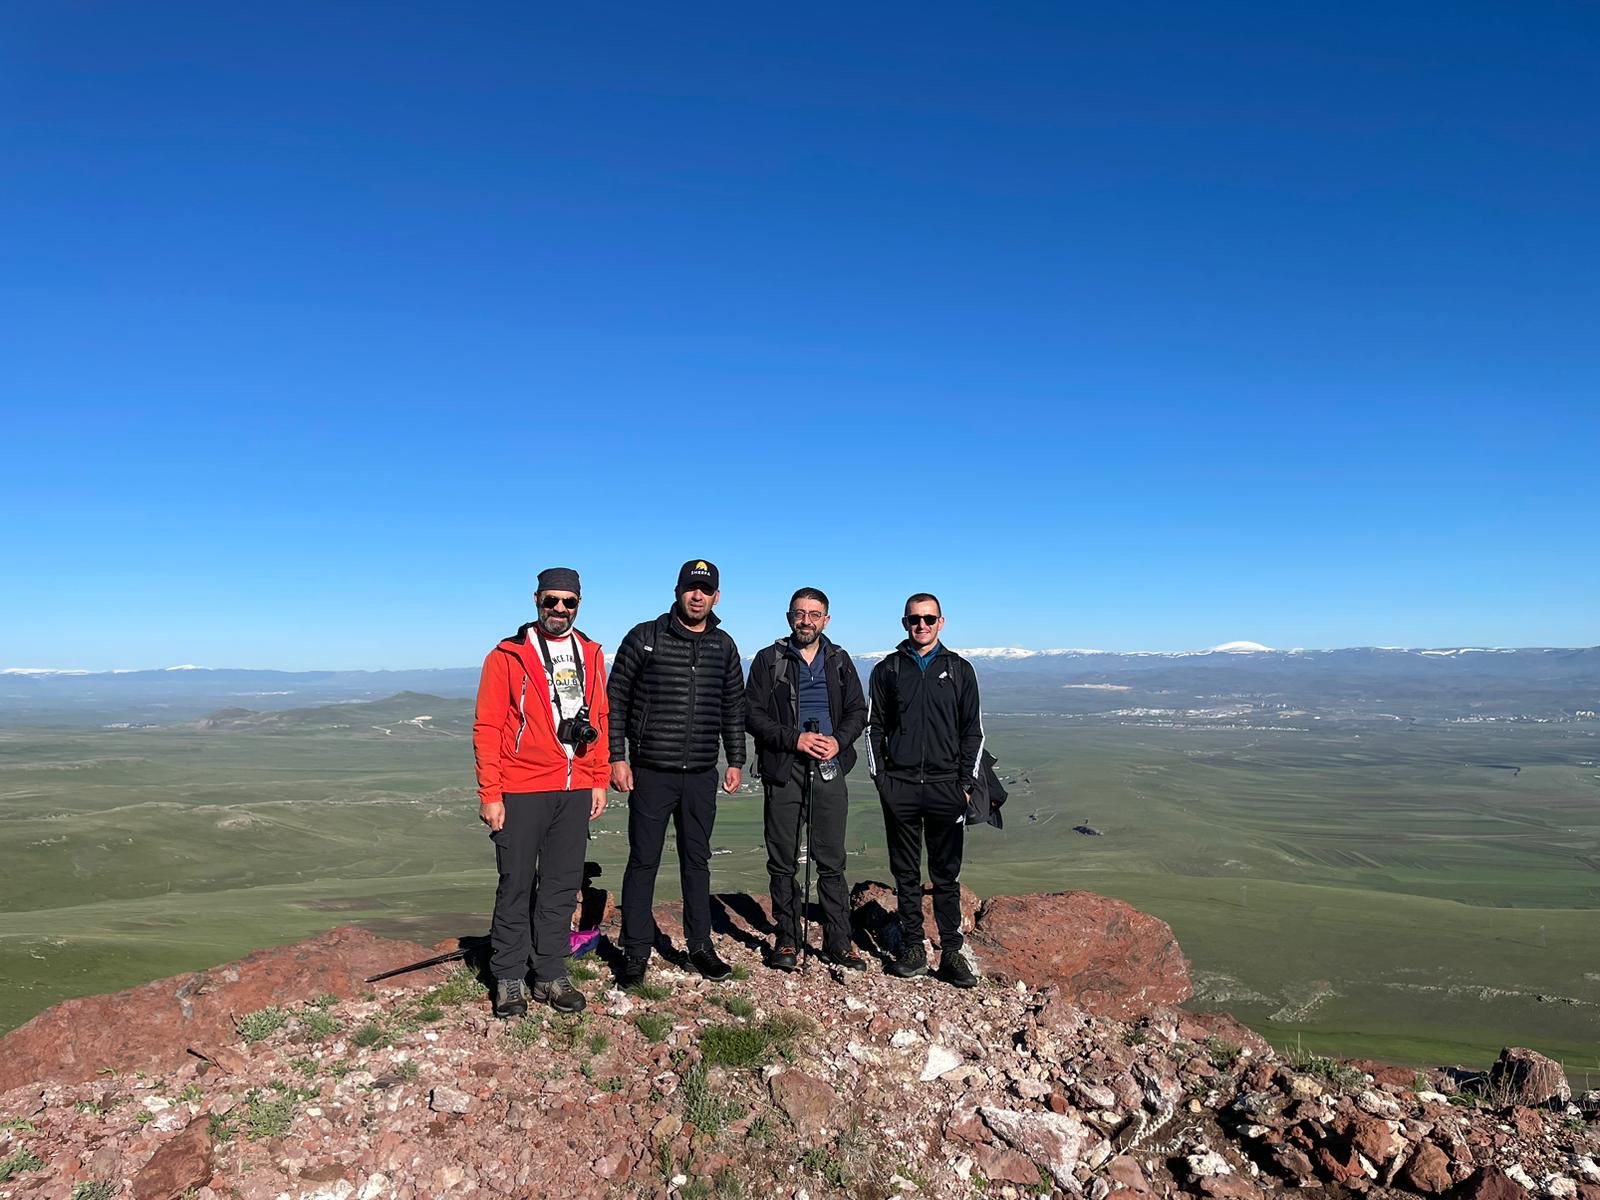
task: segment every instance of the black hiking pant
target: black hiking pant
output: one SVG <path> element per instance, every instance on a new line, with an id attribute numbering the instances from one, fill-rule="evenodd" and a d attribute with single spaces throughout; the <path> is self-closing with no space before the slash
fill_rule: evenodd
<path id="1" fill-rule="evenodd" d="M 657 930 L 652 912 L 654 888 L 669 820 L 675 828 L 683 903 L 683 928 L 689 952 L 711 948 L 709 863 L 719 772 L 715 766 L 701 771 L 664 770 L 635 766 L 633 770 L 635 786 L 628 799 L 629 856 L 623 879 L 621 942 L 626 957 L 648 958 Z"/>
<path id="2" fill-rule="evenodd" d="M 850 910 L 844 871 L 848 791 L 844 775 L 825 782 L 813 765 L 810 798 L 810 827 L 807 853 L 814 870 L 823 923 L 823 949 L 843 954 L 849 947 L 851 937 Z M 802 803 L 805 781 L 805 763 L 797 762 L 789 779 L 782 781 L 768 779 L 765 784 L 764 825 L 771 899 L 778 944 L 800 945 L 802 890 L 797 881 L 797 861 L 803 822 Z"/>
<path id="3" fill-rule="evenodd" d="M 547 982 L 564 976 L 570 949 L 571 922 L 582 882 L 592 792 L 583 790 L 504 794 L 505 820 L 502 829 L 491 833 L 499 875 L 491 928 L 491 971 L 496 979 L 523 979 L 527 974 L 531 956 L 534 979 Z"/>
<path id="4" fill-rule="evenodd" d="M 890 868 L 895 880 L 902 945 L 920 945 L 923 939 L 921 865 L 923 840 L 927 843 L 928 877 L 932 887 L 933 906 L 942 953 L 958 950 L 962 944 L 959 880 L 963 854 L 966 808 L 965 794 L 959 780 L 918 783 L 879 776 L 879 794 L 884 817 Z"/>

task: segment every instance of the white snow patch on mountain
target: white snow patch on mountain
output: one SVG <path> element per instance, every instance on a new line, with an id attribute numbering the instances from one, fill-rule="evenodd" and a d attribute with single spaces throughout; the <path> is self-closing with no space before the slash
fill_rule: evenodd
<path id="1" fill-rule="evenodd" d="M 1273 652 L 1272 648 L 1259 643 L 1248 641 L 1232 641 L 1212 647 L 1210 652 L 1217 653 L 1269 653 Z"/>

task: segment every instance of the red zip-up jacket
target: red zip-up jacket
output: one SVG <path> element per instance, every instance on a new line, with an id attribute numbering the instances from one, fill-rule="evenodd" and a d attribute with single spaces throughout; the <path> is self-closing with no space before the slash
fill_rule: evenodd
<path id="1" fill-rule="evenodd" d="M 484 660 L 477 698 L 473 740 L 480 804 L 500 802 L 504 794 L 585 789 L 609 785 L 609 710 L 603 653 L 600 646 L 573 629 L 583 658 L 585 695 L 591 723 L 599 733 L 599 739 L 569 759 L 557 738 L 550 701 L 550 685 L 539 649 L 528 640 L 531 623 L 497 645 Z"/>

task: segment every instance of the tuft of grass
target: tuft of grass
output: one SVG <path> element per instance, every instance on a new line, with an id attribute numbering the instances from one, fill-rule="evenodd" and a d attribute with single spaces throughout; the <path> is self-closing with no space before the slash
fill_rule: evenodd
<path id="1" fill-rule="evenodd" d="M 86 1100 L 77 1102 L 74 1107 L 77 1112 L 96 1117 L 103 1117 L 107 1110 L 104 1104 Z"/>
<path id="2" fill-rule="evenodd" d="M 424 995 L 423 1000 L 424 1004 L 443 1005 L 456 1005 L 487 1000 L 490 992 L 474 968 L 461 966 L 452 971 L 442 983 Z"/>
<path id="3" fill-rule="evenodd" d="M 424 1024 L 436 1022 L 443 1018 L 444 1012 L 442 1008 L 430 1004 L 418 1010 L 415 1019 Z"/>
<path id="4" fill-rule="evenodd" d="M 647 1001 L 656 1002 L 668 999 L 672 994 L 672 990 L 664 984 L 657 983 L 646 980 L 629 989 L 629 993 L 636 998 Z"/>
<path id="5" fill-rule="evenodd" d="M 283 1009 L 276 1007 L 269 1007 L 235 1019 L 235 1026 L 241 1037 L 247 1043 L 255 1043 L 263 1040 L 284 1027 L 288 1020 L 289 1014 Z"/>
<path id="6" fill-rule="evenodd" d="M 376 1020 L 369 1020 L 356 1031 L 351 1040 L 358 1047 L 369 1048 L 384 1045 L 388 1045 L 391 1039 L 389 1032 L 382 1023 Z"/>
<path id="7" fill-rule="evenodd" d="M 147 1110 L 140 1110 L 135 1117 L 136 1123 L 141 1126 L 148 1124 L 154 1119 L 154 1114 Z"/>
<path id="8" fill-rule="evenodd" d="M 420 1077 L 420 1066 L 413 1060 L 407 1060 L 397 1065 L 395 1073 L 401 1080 L 408 1083 L 414 1082 Z"/>
<path id="9" fill-rule="evenodd" d="M 330 993 L 324 993 L 308 1002 L 307 1007 L 314 1009 L 326 1009 L 332 1007 L 338 1003 L 338 997 Z"/>
<path id="10" fill-rule="evenodd" d="M 749 1127 L 746 1139 L 760 1146 L 766 1146 L 771 1144 L 776 1135 L 772 1120 L 767 1114 L 762 1114 L 753 1121 Z"/>
<path id="11" fill-rule="evenodd" d="M 753 1015 L 756 1009 L 755 1004 L 746 997 L 726 992 L 715 994 L 710 997 L 711 1001 L 721 1007 L 735 1017 L 747 1018 Z"/>
<path id="12" fill-rule="evenodd" d="M 13 1118 L 0 1123 L 0 1130 L 24 1133 L 35 1132 L 35 1127 L 31 1121 L 25 1118 Z"/>
<path id="13" fill-rule="evenodd" d="M 506 1036 L 522 1048 L 526 1049 L 537 1045 L 543 1036 L 544 1017 L 542 1013 L 534 1012 L 512 1023 L 506 1031 Z"/>
<path id="14" fill-rule="evenodd" d="M 320 1089 L 299 1087 L 274 1081 L 268 1087 L 277 1094 L 270 1097 L 263 1095 L 259 1089 L 251 1089 L 246 1095 L 244 1105 L 223 1117 L 211 1116 L 211 1131 L 214 1139 L 224 1141 L 236 1131 L 241 1131 L 252 1140 L 282 1136 L 289 1131 L 300 1102 L 319 1096 Z"/>
<path id="15" fill-rule="evenodd" d="M 700 1038 L 701 1055 L 708 1064 L 735 1067 L 747 1067 L 770 1062 L 775 1057 L 788 1057 L 798 1036 L 813 1028 L 809 1020 L 796 1014 L 778 1013 L 757 1024 L 749 1025 L 718 1024 L 706 1027 Z"/>
<path id="16" fill-rule="evenodd" d="M 313 1008 L 298 1014 L 298 1031 L 300 1039 L 304 1041 L 319 1041 L 340 1031 L 342 1024 L 338 1018 L 326 1010 Z"/>
<path id="17" fill-rule="evenodd" d="M 579 1067 L 580 1074 L 588 1081 L 593 1081 L 595 1074 L 595 1069 L 593 1065 L 592 1060 L 585 1058 L 581 1063 Z"/>
<path id="18" fill-rule="evenodd" d="M 800 1160 L 802 1167 L 808 1171 L 818 1175 L 832 1188 L 842 1190 L 848 1186 L 850 1177 L 847 1166 L 827 1150 L 819 1147 L 815 1147 L 805 1151 Z"/>
<path id="19" fill-rule="evenodd" d="M 695 1066 L 684 1078 L 679 1090 L 684 1102 L 684 1120 L 694 1125 L 696 1129 L 713 1137 L 724 1129 L 729 1122 L 743 1116 L 746 1110 L 738 1103 L 711 1095 L 705 1064 Z"/>
<path id="20" fill-rule="evenodd" d="M 749 968 L 741 964 L 734 964 L 731 970 L 731 979 L 741 982 L 746 981 L 750 978 Z"/>
<path id="21" fill-rule="evenodd" d="M 679 1191 L 678 1196 L 683 1200 L 744 1200 L 747 1194 L 742 1184 L 730 1166 L 719 1169 L 711 1179 L 693 1179 Z"/>
<path id="22" fill-rule="evenodd" d="M 318 1070 L 316 1061 L 308 1057 L 299 1057 L 292 1060 L 289 1065 L 297 1072 L 304 1077 L 309 1078 L 315 1075 Z"/>
<path id="23" fill-rule="evenodd" d="M 179 1101 L 187 1103 L 198 1103 L 203 1097 L 204 1093 L 198 1084 L 191 1082 L 183 1087 L 178 1096 Z"/>
<path id="24" fill-rule="evenodd" d="M 598 1030 L 589 1035 L 587 1042 L 589 1053 L 597 1055 L 602 1053 L 610 1046 L 610 1039 L 609 1034 L 602 1030 Z"/>
<path id="25" fill-rule="evenodd" d="M 600 971 L 591 964 L 580 961 L 573 961 L 568 964 L 568 976 L 574 983 L 583 983 L 592 982 L 599 978 Z"/>
<path id="26" fill-rule="evenodd" d="M 1294 1070 L 1323 1080 L 1341 1092 L 1359 1089 L 1365 1085 L 1365 1074 L 1334 1059 L 1308 1052 L 1298 1045 L 1285 1054 L 1285 1061 Z"/>
<path id="27" fill-rule="evenodd" d="M 84 1181 L 75 1185 L 68 1200 L 111 1200 L 118 1188 L 118 1184 L 110 1181 Z"/>
<path id="28" fill-rule="evenodd" d="M 1208 1059 L 1213 1067 L 1225 1071 L 1231 1069 L 1241 1057 L 1242 1050 L 1240 1046 L 1230 1043 L 1211 1034 L 1204 1039 L 1202 1046 Z"/>
<path id="29" fill-rule="evenodd" d="M 588 1012 L 582 1012 L 574 1016 L 555 1020 L 550 1031 L 551 1044 L 558 1049 L 569 1052 L 576 1050 L 585 1037 L 590 1018 Z"/>
<path id="30" fill-rule="evenodd" d="M 0 1182 L 4 1182 L 25 1171 L 36 1171 L 43 1168 L 45 1162 L 25 1147 L 17 1150 L 0 1160 Z"/>
<path id="31" fill-rule="evenodd" d="M 634 1018 L 634 1024 L 641 1034 L 652 1043 L 661 1043 L 671 1031 L 673 1024 L 672 1018 L 664 1014 L 650 1013 L 639 1013 Z"/>
<path id="32" fill-rule="evenodd" d="M 612 1093 L 617 1093 L 623 1090 L 624 1082 L 620 1076 L 611 1076 L 597 1082 L 601 1092 Z"/>

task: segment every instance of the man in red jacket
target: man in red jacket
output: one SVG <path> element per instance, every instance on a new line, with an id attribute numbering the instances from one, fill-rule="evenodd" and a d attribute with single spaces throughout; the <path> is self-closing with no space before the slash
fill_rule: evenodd
<path id="1" fill-rule="evenodd" d="M 525 985 L 531 958 L 534 999 L 567 1013 L 582 1011 L 586 1001 L 567 976 L 571 920 L 582 877 L 588 823 L 604 811 L 609 779 L 609 710 L 602 649 L 574 628 L 580 597 L 579 575 L 571 568 L 557 567 L 540 572 L 535 598 L 540 616 L 489 652 L 481 674 L 473 733 L 481 819 L 489 827 L 495 848 L 499 878 L 491 930 L 491 969 L 496 981 L 494 1012 L 504 1018 L 527 1013 L 529 993 Z"/>

